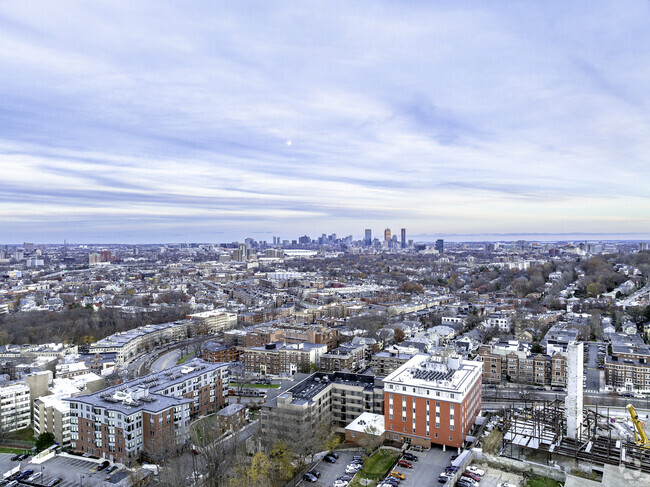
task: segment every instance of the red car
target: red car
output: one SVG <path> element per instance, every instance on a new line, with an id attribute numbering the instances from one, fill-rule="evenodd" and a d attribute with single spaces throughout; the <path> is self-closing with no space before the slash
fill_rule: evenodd
<path id="1" fill-rule="evenodd" d="M 403 459 L 398 462 L 398 464 L 399 466 L 408 468 L 412 468 L 412 464 L 409 462 Z"/>
<path id="2" fill-rule="evenodd" d="M 477 475 L 467 471 L 462 474 L 463 477 L 467 477 L 479 483 L 481 478 Z"/>

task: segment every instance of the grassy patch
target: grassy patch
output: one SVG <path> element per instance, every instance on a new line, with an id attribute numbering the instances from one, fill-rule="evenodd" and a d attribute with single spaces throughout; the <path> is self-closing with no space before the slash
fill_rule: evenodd
<path id="1" fill-rule="evenodd" d="M 26 428 L 17 430 L 7 434 L 7 438 L 10 439 L 17 440 L 21 441 L 34 442 L 34 432 L 32 428 Z"/>
<path id="2" fill-rule="evenodd" d="M 189 353 L 178 360 L 177 365 L 184 364 L 188 359 L 194 355 L 193 353 Z"/>
<path id="3" fill-rule="evenodd" d="M 0 453 L 3 453 L 20 454 L 24 453 L 28 450 L 15 448 L 5 447 L 0 447 Z"/>
<path id="4" fill-rule="evenodd" d="M 262 389 L 273 388 L 280 388 L 280 384 L 244 384 L 243 387 L 246 388 L 258 388 Z M 232 388 L 236 388 L 241 387 L 241 383 L 230 382 L 229 385 Z"/>
<path id="5" fill-rule="evenodd" d="M 362 487 L 358 479 L 365 478 L 377 481 L 383 478 L 389 471 L 399 456 L 399 452 L 391 450 L 380 450 L 367 459 L 363 467 L 355 477 L 353 482 L 350 485 L 350 487 Z"/>
<path id="6" fill-rule="evenodd" d="M 563 484 L 557 481 L 545 478 L 539 477 L 533 477 L 528 479 L 526 483 L 526 487 L 559 487 Z"/>

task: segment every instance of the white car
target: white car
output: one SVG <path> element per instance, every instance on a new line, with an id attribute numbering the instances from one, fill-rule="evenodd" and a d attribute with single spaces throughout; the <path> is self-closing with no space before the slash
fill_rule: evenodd
<path id="1" fill-rule="evenodd" d="M 346 467 L 345 472 L 347 474 L 351 474 L 355 473 L 363 467 L 361 465 L 351 464 Z"/>
<path id="2" fill-rule="evenodd" d="M 514 484 L 506 482 L 503 482 L 498 484 L 498 487 L 519 487 L 515 484 Z"/>
<path id="3" fill-rule="evenodd" d="M 341 480 L 337 480 L 333 482 L 333 487 L 347 487 L 349 483 L 346 481 Z"/>
<path id="4" fill-rule="evenodd" d="M 474 466 L 468 466 L 466 469 L 467 471 L 480 477 L 482 477 L 485 473 L 485 471 L 484 470 Z"/>

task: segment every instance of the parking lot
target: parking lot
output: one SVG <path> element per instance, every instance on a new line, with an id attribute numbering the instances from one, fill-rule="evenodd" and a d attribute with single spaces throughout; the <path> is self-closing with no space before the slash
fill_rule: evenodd
<path id="1" fill-rule="evenodd" d="M 444 470 L 446 466 L 451 464 L 451 456 L 455 453 L 457 453 L 457 449 L 448 449 L 444 452 L 440 446 L 432 446 L 428 451 L 422 452 L 408 451 L 418 457 L 418 461 L 409 462 L 414 466 L 409 468 L 398 467 L 396 470 L 404 474 L 406 478 L 400 483 L 400 487 L 413 487 L 437 485 L 437 480 L 439 476 Z"/>
<path id="2" fill-rule="evenodd" d="M 21 467 L 25 466 L 29 462 L 31 457 L 21 462 L 15 461 L 10 460 L 15 455 L 12 453 L 0 453 L 0 473 L 4 473 L 18 466 L 20 462 Z"/>
<path id="3" fill-rule="evenodd" d="M 42 472 L 42 476 L 34 482 L 45 486 L 51 480 L 58 477 L 64 479 L 57 485 L 61 487 L 86 486 L 91 487 L 100 485 L 110 476 L 104 471 L 97 472 L 93 470 L 99 465 L 97 461 L 85 459 L 81 457 L 77 458 L 64 456 L 57 456 L 39 465 L 35 464 L 21 464 L 23 469 L 32 469 L 36 472 Z M 111 476 L 118 474 L 119 470 L 113 472 Z"/>
<path id="4" fill-rule="evenodd" d="M 395 469 L 404 474 L 406 478 L 400 483 L 400 487 L 415 487 L 437 485 L 437 478 L 444 470 L 446 466 L 451 464 L 451 456 L 455 453 L 457 453 L 457 449 L 448 449 L 444 452 L 441 447 L 434 446 L 427 451 L 419 452 L 412 451 L 410 452 L 418 457 L 418 461 L 409 462 L 414 466 L 412 468 L 398 467 Z M 331 464 L 321 460 L 312 470 L 317 470 L 321 472 L 321 477 L 317 482 L 313 483 L 302 480 L 298 485 L 302 487 L 310 486 L 321 487 L 331 487 L 335 479 L 345 474 L 345 469 L 353 456 L 363 453 L 354 451 L 346 452 L 337 451 L 339 458 L 335 464 Z"/>
<path id="5" fill-rule="evenodd" d="M 321 487 L 331 487 L 335 480 L 339 477 L 345 474 L 345 468 L 351 461 L 354 455 L 360 454 L 360 452 L 354 451 L 337 451 L 339 458 L 336 463 L 332 464 L 326 462 L 322 460 L 312 469 L 321 472 L 321 476 L 317 482 L 313 483 L 302 480 L 298 485 L 302 487 L 310 486 Z"/>

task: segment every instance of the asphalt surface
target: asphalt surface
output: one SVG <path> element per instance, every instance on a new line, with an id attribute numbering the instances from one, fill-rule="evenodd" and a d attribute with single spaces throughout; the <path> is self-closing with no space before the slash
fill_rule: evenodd
<path id="1" fill-rule="evenodd" d="M 166 369 L 174 366 L 180 360 L 181 356 L 181 349 L 176 349 L 162 355 L 156 360 L 152 363 L 151 368 L 151 372 L 159 372 Z"/>
<path id="2" fill-rule="evenodd" d="M 76 458 L 63 456 L 58 456 L 48 460 L 40 465 L 32 464 L 23 466 L 23 469 L 32 469 L 36 472 L 42 472 L 42 476 L 34 482 L 45 486 L 49 481 L 57 477 L 63 479 L 57 486 L 62 487 L 87 486 L 90 487 L 99 485 L 106 481 L 111 476 L 118 474 L 119 470 L 108 475 L 105 471 L 97 472 L 95 470 L 99 463 L 80 457 Z"/>
<path id="3" fill-rule="evenodd" d="M 586 366 L 584 367 L 585 381 L 585 392 L 599 393 L 601 387 L 600 380 L 600 370 L 597 368 L 598 364 L 598 347 L 603 345 L 600 343 L 590 342 L 585 344 L 587 351 L 588 358 Z"/>
<path id="4" fill-rule="evenodd" d="M 355 451 L 337 451 L 339 458 L 336 463 L 332 464 L 321 460 L 312 470 L 320 471 L 321 475 L 317 482 L 313 483 L 302 480 L 296 486 L 304 487 L 308 486 L 321 487 L 331 487 L 337 478 L 345 474 L 346 467 L 355 455 L 361 454 L 361 452 Z"/>
<path id="5" fill-rule="evenodd" d="M 446 466 L 451 465 L 451 456 L 458 453 L 458 448 L 449 448 L 445 451 L 439 446 L 434 445 L 427 452 L 421 452 L 409 451 L 418 457 L 418 461 L 410 462 L 414 467 L 410 468 L 397 467 L 396 470 L 405 475 L 406 479 L 400 482 L 400 487 L 414 487 L 438 485 L 438 477 L 444 470 Z"/>

